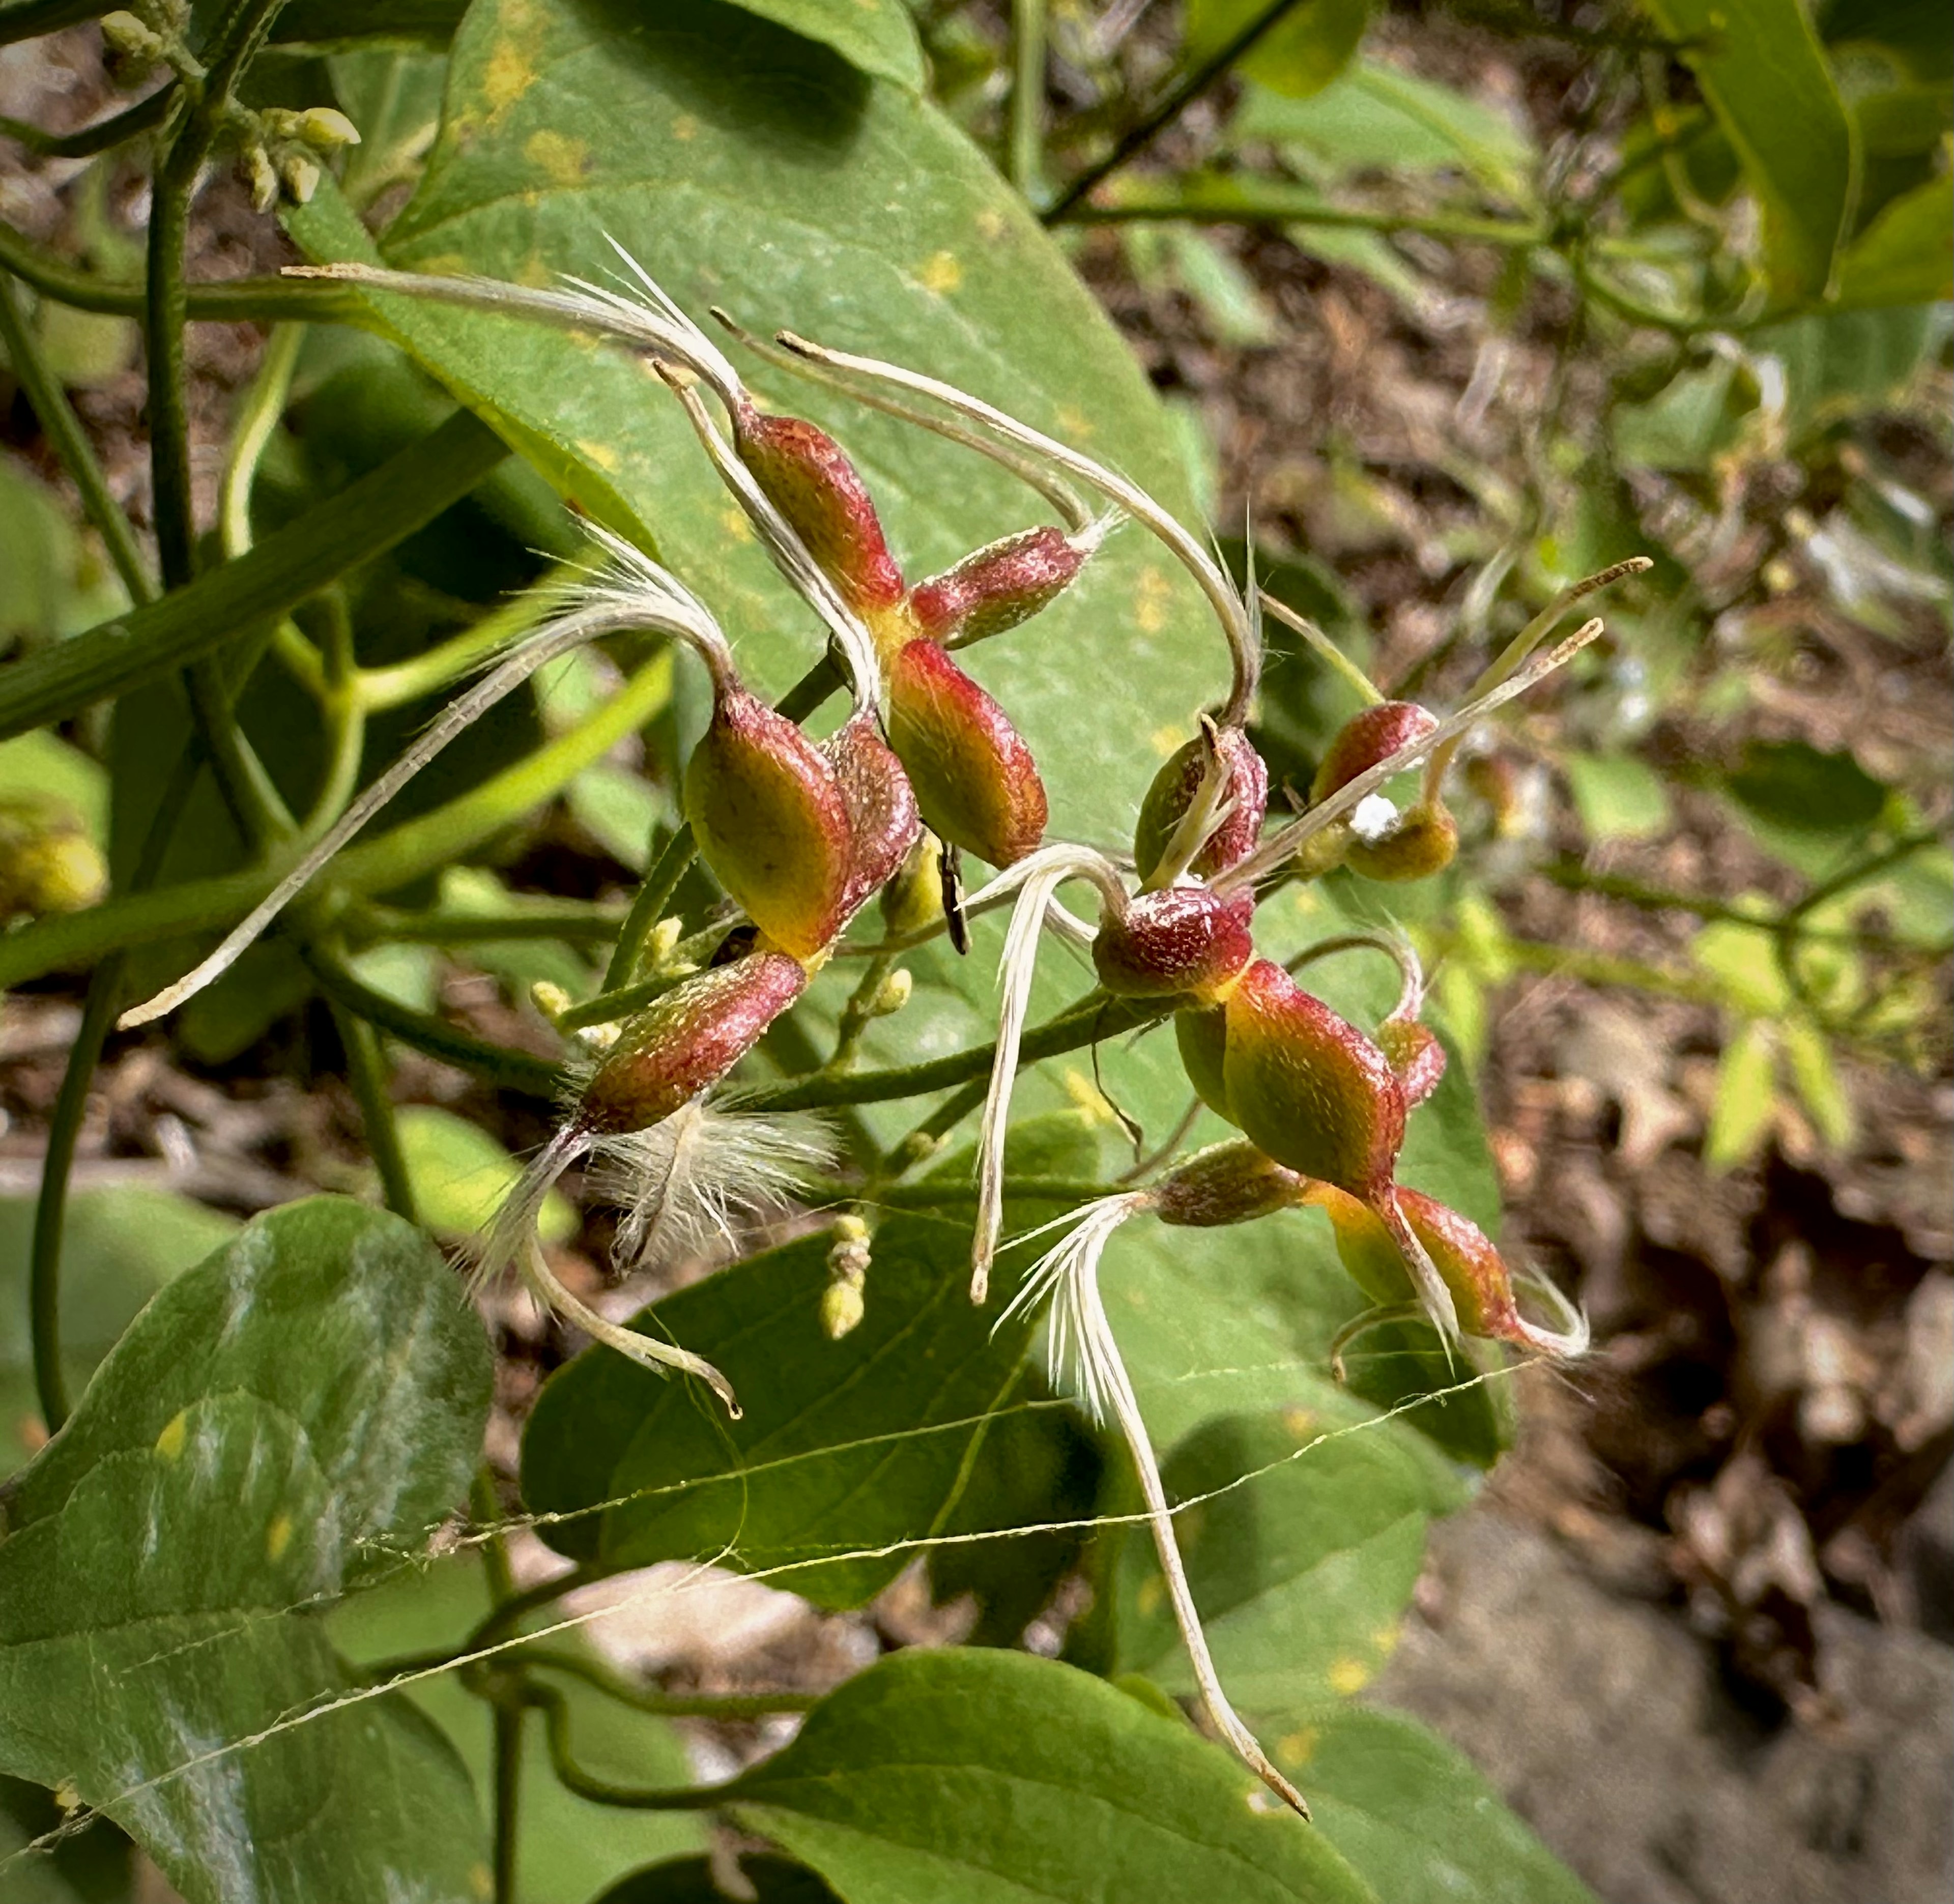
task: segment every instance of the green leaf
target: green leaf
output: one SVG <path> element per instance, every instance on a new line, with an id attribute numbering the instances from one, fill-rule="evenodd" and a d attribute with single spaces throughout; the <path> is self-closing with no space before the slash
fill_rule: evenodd
<path id="1" fill-rule="evenodd" d="M 1375 1904 L 1375 1897 L 1321 1835 L 1289 1813 L 1255 1803 L 1253 1777 L 1182 1723 L 1076 1669 L 1017 1653 L 953 1650 L 900 1651 L 848 1682 L 816 1708 L 793 1743 L 723 1791 L 739 1818 L 821 1872 L 853 1904 L 1161 1904 L 1162 1900 L 1223 1896 L 1235 1904 Z"/>
<path id="2" fill-rule="evenodd" d="M 1735 147 L 1763 212 L 1765 272 L 1777 301 L 1789 306 L 1817 300 L 1827 291 L 1855 190 L 1857 162 L 1849 119 L 1802 0 L 1645 0 L 1648 11 L 1664 32 L 1684 44 L 1682 53 Z"/>
<path id="3" fill-rule="evenodd" d="M 1661 777 L 1641 760 L 1626 754 L 1591 755 L 1577 754 L 1567 756 L 1562 762 L 1585 834 L 1592 840 L 1654 838 L 1667 831 L 1673 823 L 1667 792 Z"/>
<path id="4" fill-rule="evenodd" d="M 1617 404 L 1610 413 L 1610 426 L 1617 460 L 1623 464 L 1683 472 L 1705 470 L 1738 445 L 1745 419 L 1755 410 L 1758 397 L 1755 381 L 1745 369 L 1721 357 L 1697 369 L 1682 372 L 1648 402 Z"/>
<path id="5" fill-rule="evenodd" d="M 521 1175 L 521 1167 L 494 1136 L 473 1123 L 435 1106 L 409 1105 L 397 1113 L 397 1133 L 421 1223 L 445 1239 L 463 1240 L 479 1234 L 494 1216 Z M 573 1206 L 561 1194 L 553 1192 L 544 1206 L 537 1227 L 545 1242 L 561 1243 L 575 1233 L 579 1220 Z"/>
<path id="6" fill-rule="evenodd" d="M 8 583 L 0 599 L 0 652 L 9 650 L 24 636 L 42 643 L 71 634 L 121 608 L 127 599 L 114 574 L 91 555 L 58 496 L 12 455 L 0 454 L 0 570 Z"/>
<path id="7" fill-rule="evenodd" d="M 692 1390 L 603 1350 L 581 1356 L 546 1384 L 523 1437 L 523 1488 L 532 1511 L 574 1517 L 542 1530 L 559 1551 L 617 1569 L 672 1558 L 716 1560 L 749 1573 L 787 1569 L 772 1579 L 831 1608 L 861 1604 L 903 1569 L 910 1554 L 874 1551 L 935 1533 L 955 1503 L 969 1462 L 983 1458 L 983 1420 L 1015 1379 L 1027 1331 L 1007 1327 L 991 1339 L 998 1308 L 975 1309 L 968 1299 L 969 1223 L 935 1217 L 891 1218 L 875 1236 L 865 1320 L 838 1343 L 827 1339 L 818 1319 L 829 1239 L 817 1235 L 734 1265 L 659 1302 L 633 1326 L 668 1336 L 716 1364 L 732 1382 L 746 1412 L 728 1424 Z"/>
<path id="8" fill-rule="evenodd" d="M 1954 174 L 1943 174 L 1893 200 L 1851 244 L 1841 261 L 1837 304 L 1841 309 L 1926 305 L 1954 297 Z"/>
<path id="9" fill-rule="evenodd" d="M 1544 1847 L 1462 1755 L 1414 1722 L 1390 1713 L 1346 1706 L 1304 1717 L 1277 1745 L 1277 1757 L 1306 1788 L 1318 1827 L 1381 1898 L 1467 1904 L 1596 1904 L 1591 1893 Z"/>
<path id="10" fill-rule="evenodd" d="M 531 1717 L 524 1727 L 514 1904 L 578 1904 L 636 1865 L 701 1847 L 705 1836 L 702 1822 L 683 1814 L 605 1807 L 571 1793 L 553 1775 L 541 1717 Z M 491 1607 L 478 1550 L 463 1550 L 360 1590 L 339 1604 L 328 1618 L 331 1640 L 346 1657 L 363 1667 L 406 1656 L 457 1651 Z M 691 1777 L 684 1742 L 669 1720 L 620 1704 L 574 1676 L 538 1668 L 537 1678 L 567 1701 L 573 1750 L 579 1764 L 596 1775 L 636 1787 L 686 1785 Z M 479 1793 L 493 1792 L 493 1708 L 450 1673 L 417 1679 L 404 1694 L 451 1742 Z M 598 1662 L 580 1634 L 554 1635 L 549 1650 Z"/>
<path id="11" fill-rule="evenodd" d="M 915 91 L 923 88 L 927 75 L 914 24 L 902 0 L 732 0 L 743 9 L 834 51 L 862 72 Z"/>
<path id="12" fill-rule="evenodd" d="M 1748 341 L 1752 353 L 1776 358 L 1784 370 L 1786 429 L 1794 448 L 1840 419 L 1890 407 L 1905 397 L 1940 332 L 1936 312 L 1920 307 L 1828 313 L 1760 329 Z"/>
<path id="13" fill-rule="evenodd" d="M 1352 60 L 1369 21 L 1369 0 L 1305 0 L 1259 39 L 1236 63 L 1241 73 L 1280 95 L 1305 99 L 1330 84 Z M 1195 64 L 1215 56 L 1258 14 L 1266 11 L 1268 0 L 1189 0 L 1186 30 L 1188 58 Z"/>
<path id="14" fill-rule="evenodd" d="M 636 1872 L 606 1891 L 595 1904 L 726 1904 L 727 1893 L 715 1880 L 712 1859 L 702 1856 L 671 1861 Z M 739 1873 L 752 1890 L 752 1904 L 840 1904 L 840 1901 L 818 1875 L 802 1865 L 768 1852 L 741 1857 Z"/>
<path id="15" fill-rule="evenodd" d="M 421 1234 L 388 1214 L 322 1197 L 273 1211 L 158 1295 L 102 1365 L 69 1424 L 11 1485 L 0 1569 L 0 1769 L 50 1786 L 64 1783 L 130 1831 L 192 1904 L 226 1904 L 242 1896 L 303 1903 L 467 1896 L 481 1849 L 467 1780 L 444 1742 L 401 1701 L 366 1699 L 282 1726 L 346 1692 L 349 1682 L 309 1609 L 334 1599 L 351 1580 L 421 1549 L 462 1490 L 478 1453 L 491 1380 L 487 1341 L 438 1254 Z"/>
<path id="16" fill-rule="evenodd" d="M 62 1360 L 70 1393 L 77 1393 L 149 1298 L 178 1274 L 199 1262 L 237 1232 L 235 1220 L 171 1192 L 142 1186 L 77 1190 L 71 1198 L 63 1231 L 60 1281 Z M 24 1327 L 9 1326 L 0 1336 L 0 1471 L 15 1469 L 38 1445 L 39 1408 L 33 1387 L 28 1337 Z M 29 1270 L 35 1205 L 30 1198 L 0 1200 L 0 1314 L 24 1319 L 27 1313 Z"/>
<path id="17" fill-rule="evenodd" d="M 1800 1099 L 1824 1142 L 1839 1150 L 1852 1142 L 1855 1123 L 1852 1100 L 1835 1062 L 1830 1044 L 1822 1031 L 1807 1020 L 1794 1018 L 1784 1022 L 1780 1030 L 1792 1080 Z"/>
<path id="18" fill-rule="evenodd" d="M 1724 1171 L 1755 1158 L 1768 1134 L 1777 1106 L 1776 1039 L 1771 1023 L 1761 1019 L 1745 1021 L 1727 1043 L 1720 1062 L 1703 1155 L 1705 1165 L 1714 1171 Z"/>
<path id="19" fill-rule="evenodd" d="M 1238 1415 L 1209 1421 L 1174 1450 L 1164 1467 L 1179 1543 L 1217 1667 L 1233 1701 L 1247 1712 L 1284 1711 L 1361 1691 L 1388 1657 L 1421 1566 L 1429 1516 L 1462 1504 L 1458 1484 L 1431 1451 L 1381 1422 L 1325 1439 L 1308 1418 Z M 1118 1652 L 1121 1668 L 1143 1673 L 1171 1693 L 1192 1693 L 1195 1686 L 1149 1541 L 1130 1534 L 1124 1546 Z"/>
<path id="20" fill-rule="evenodd" d="M 1748 743 L 1738 766 L 1720 777 L 1720 790 L 1760 844 L 1810 878 L 1824 878 L 1863 851 L 1887 806 L 1888 790 L 1845 750 L 1825 752 L 1802 741 Z"/>
<path id="21" fill-rule="evenodd" d="M 419 192 L 382 241 L 391 263 L 541 282 L 558 272 L 600 277 L 613 267 L 612 234 L 693 313 L 718 303 L 762 332 L 779 326 L 916 366 L 989 398 L 1120 467 L 1185 514 L 1187 489 L 1159 403 L 1109 323 L 1044 231 L 967 140 L 925 100 L 809 55 L 804 42 L 727 5 L 674 0 L 655 10 L 557 0 L 482 0 L 456 39 L 445 130 Z M 551 481 L 613 526 L 645 536 L 725 622 L 755 690 L 782 693 L 820 652 L 812 620 L 778 586 L 674 405 L 636 362 L 538 328 L 394 299 L 374 299 L 389 326 L 434 374 L 505 431 Z M 1148 537 L 1117 536 L 1073 590 L 1012 636 L 970 651 L 969 666 L 1005 705 L 1037 754 L 1057 824 L 1067 837 L 1123 837 L 1156 763 L 1154 736 L 1186 737 L 1227 677 L 1224 649 L 1191 584 Z M 862 470 L 907 572 L 920 577 L 1042 513 L 1029 491 L 971 454 L 758 363 L 741 365 L 766 399 L 834 429 Z M 316 254 L 363 255 L 364 234 L 325 187 L 291 226 Z M 1089 696 L 1099 717 L 1082 727 L 1075 709 Z"/>
<path id="22" fill-rule="evenodd" d="M 25 806 L 68 824 L 78 825 L 99 847 L 106 847 L 108 834 L 109 792 L 107 774 L 99 762 L 47 730 L 36 730 L 0 743 L 0 807 Z"/>

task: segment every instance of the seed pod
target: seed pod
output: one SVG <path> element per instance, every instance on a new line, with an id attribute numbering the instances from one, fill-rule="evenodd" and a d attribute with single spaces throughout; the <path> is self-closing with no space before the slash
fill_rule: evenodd
<path id="1" fill-rule="evenodd" d="M 1346 724 L 1334 738 L 1312 782 L 1312 802 L 1320 802 L 1364 771 L 1436 729 L 1439 721 L 1428 710 L 1412 702 L 1388 701 L 1368 706 Z"/>
<path id="2" fill-rule="evenodd" d="M 1425 1101 L 1434 1091 L 1444 1076 L 1448 1060 L 1445 1048 L 1430 1029 L 1412 1019 L 1388 1019 L 1378 1028 L 1376 1042 L 1388 1058 L 1403 1090 L 1408 1109 Z"/>
<path id="3" fill-rule="evenodd" d="M 1309 1200 L 1310 1183 L 1246 1142 L 1232 1142 L 1214 1145 L 1196 1154 L 1154 1187 L 1152 1208 L 1163 1223 L 1183 1227 L 1217 1227 L 1252 1221 Z"/>
<path id="4" fill-rule="evenodd" d="M 904 588 L 900 569 L 887 547 L 872 498 L 850 460 L 828 434 L 802 419 L 765 414 L 749 402 L 734 413 L 734 440 L 739 455 L 763 492 L 786 517 L 816 563 L 853 608 L 865 615 L 894 610 L 903 600 Z"/>
<path id="5" fill-rule="evenodd" d="M 963 671 L 937 642 L 919 638 L 903 646 L 888 665 L 889 740 L 913 785 L 923 821 L 946 844 L 969 851 L 997 867 L 1008 866 L 1037 847 L 1048 815 L 1046 796 L 1030 750 L 994 699 Z"/>
<path id="6" fill-rule="evenodd" d="M 853 716 L 821 749 L 831 765 L 848 814 L 851 838 L 850 859 L 840 908 L 843 924 L 871 897 L 885 887 L 901 869 L 922 831 L 916 796 L 898 759 L 884 739 L 872 712 L 865 710 Z"/>
<path id="7" fill-rule="evenodd" d="M 950 569 L 916 585 L 909 596 L 909 611 L 922 635 L 948 647 L 969 645 L 1012 629 L 1044 608 L 1076 577 L 1091 551 L 1076 545 L 1057 527 L 1047 526 L 1003 538 L 967 557 Z"/>
<path id="8" fill-rule="evenodd" d="M 1387 1057 L 1374 1042 L 1299 985 L 1279 964 L 1259 959 L 1249 966 L 1225 1003 L 1204 1010 L 1181 1013 L 1175 1021 L 1183 1063 L 1198 1095 L 1277 1162 L 1370 1202 L 1387 1195 L 1405 1129 L 1405 1095 Z"/>
<path id="9" fill-rule="evenodd" d="M 1141 895 L 1129 903 L 1123 915 L 1106 908 L 1092 947 L 1093 964 L 1102 985 L 1117 996 L 1155 998 L 1187 994 L 1206 1000 L 1215 998 L 1248 966 L 1255 953 L 1243 907 L 1199 887 L 1180 885 Z"/>
<path id="10" fill-rule="evenodd" d="M 831 943 L 843 922 L 855 850 L 847 800 L 831 761 L 796 727 L 743 689 L 721 687 L 711 724 L 686 765 L 683 802 L 702 856 L 729 894 L 772 941 L 797 957 L 812 957 Z"/>
<path id="11" fill-rule="evenodd" d="M 1456 856 L 1459 829 L 1450 811 L 1437 802 L 1423 802 L 1408 810 L 1390 832 L 1374 841 L 1353 836 L 1345 850 L 1343 863 L 1359 876 L 1383 882 L 1406 881 L 1425 878 L 1444 869 Z"/>
<path id="12" fill-rule="evenodd" d="M 1158 769 L 1144 798 L 1135 834 L 1135 863 L 1144 886 L 1152 880 L 1173 836 L 1200 790 L 1212 749 L 1217 753 L 1227 775 L 1227 815 L 1189 864 L 1189 871 L 1211 878 L 1243 859 L 1256 844 L 1266 813 L 1268 784 L 1266 764 L 1239 727 L 1219 727 L 1185 743 Z"/>
<path id="13" fill-rule="evenodd" d="M 667 1118 L 721 1079 L 757 1042 L 773 1020 L 799 998 L 808 980 L 800 961 L 781 952 L 763 950 L 694 976 L 626 1024 L 618 1039 L 600 1062 L 578 1106 L 572 1129 L 597 1135 L 614 1135 L 647 1128 Z"/>

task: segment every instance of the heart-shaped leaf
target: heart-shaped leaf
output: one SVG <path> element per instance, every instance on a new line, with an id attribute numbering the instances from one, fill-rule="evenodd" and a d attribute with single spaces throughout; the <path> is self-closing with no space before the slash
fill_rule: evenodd
<path id="1" fill-rule="evenodd" d="M 1222 1896 L 1239 1904 L 1374 1904 L 1375 1896 L 1322 1836 L 1286 1811 L 1258 1803 L 1254 1777 L 1182 1723 L 1075 1669 L 1018 1653 L 953 1650 L 898 1652 L 847 1683 L 817 1707 L 793 1743 L 723 1792 L 735 1814 L 820 1872 L 853 1904 L 995 1904 L 1004 1897 L 1048 1904 L 1160 1904 L 1160 1900 Z"/>
<path id="2" fill-rule="evenodd" d="M 192 1902 L 456 1898 L 468 1895 L 482 1849 L 467 1779 L 445 1742 L 401 1701 L 341 1699 L 351 1683 L 310 1610 L 331 1601 L 352 1579 L 420 1551 L 460 1492 L 478 1453 L 491 1374 L 485 1337 L 433 1246 L 399 1219 L 344 1200 L 319 1198 L 272 1212 L 158 1295 L 105 1359 L 66 1428 L 9 1487 L 0 1570 L 0 1770 L 72 1791 L 124 1825 Z"/>

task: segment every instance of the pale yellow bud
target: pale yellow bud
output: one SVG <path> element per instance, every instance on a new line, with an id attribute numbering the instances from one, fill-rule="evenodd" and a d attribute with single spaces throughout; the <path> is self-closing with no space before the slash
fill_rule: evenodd
<path id="1" fill-rule="evenodd" d="M 316 160 L 304 153 L 295 152 L 287 153 L 279 168 L 284 187 L 289 197 L 298 205 L 308 204 L 322 176 L 322 168 Z"/>
<path id="2" fill-rule="evenodd" d="M 316 150 L 326 152 L 361 143 L 361 135 L 352 121 L 342 112 L 328 107 L 313 107 L 299 114 L 294 135 Z"/>
<path id="3" fill-rule="evenodd" d="M 909 1001 L 913 988 L 913 976 L 906 968 L 898 968 L 887 974 L 868 1005 L 867 1015 L 874 1017 L 891 1015 L 900 1010 Z"/>
<path id="4" fill-rule="evenodd" d="M 118 11 L 104 14 L 99 23 L 105 42 L 112 52 L 132 60 L 152 61 L 162 58 L 165 46 L 160 36 L 132 12 Z"/>
<path id="5" fill-rule="evenodd" d="M 269 212 L 277 202 L 279 190 L 278 172 L 264 147 L 255 145 L 247 152 L 246 162 L 254 209 L 261 214 Z"/>
<path id="6" fill-rule="evenodd" d="M 554 1023 L 573 1007 L 574 1001 L 567 991 L 559 985 L 545 979 L 533 981 L 529 988 L 530 998 L 542 1013 Z"/>
<path id="7" fill-rule="evenodd" d="M 840 1341 L 859 1325 L 865 1314 L 865 1300 L 859 1283 L 831 1283 L 823 1293 L 821 1304 L 821 1320 L 824 1332 L 831 1341 Z"/>

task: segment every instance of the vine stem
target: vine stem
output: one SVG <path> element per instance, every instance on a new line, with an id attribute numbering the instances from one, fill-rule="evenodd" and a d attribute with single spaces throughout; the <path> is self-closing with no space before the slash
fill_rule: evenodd
<path id="1" fill-rule="evenodd" d="M 389 1093 L 388 1070 L 382 1038 L 371 1025 L 343 1004 L 333 1001 L 329 1006 L 347 1060 L 348 1078 L 360 1108 L 368 1149 L 379 1173 L 385 1202 L 390 1210 L 410 1223 L 419 1223 L 416 1196 L 400 1136 L 396 1111 Z"/>
<path id="2" fill-rule="evenodd" d="M 605 994 L 619 991 L 628 984 L 647 940 L 696 853 L 693 831 L 689 822 L 680 825 L 648 872 L 633 901 L 611 955 L 601 989 Z"/>
<path id="3" fill-rule="evenodd" d="M 1030 200 L 1040 190 L 1043 168 L 1043 135 L 1048 36 L 1047 0 L 1013 0 L 1011 14 L 1013 72 L 1007 153 L 1007 175 L 1021 194 Z"/>

